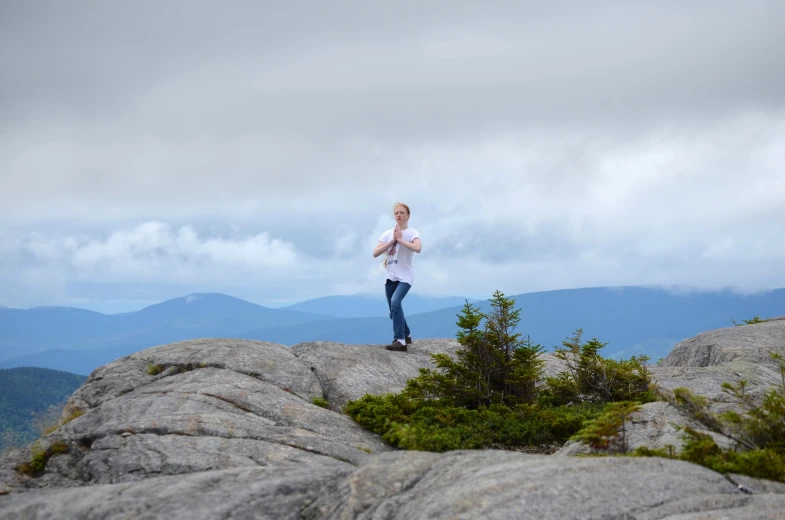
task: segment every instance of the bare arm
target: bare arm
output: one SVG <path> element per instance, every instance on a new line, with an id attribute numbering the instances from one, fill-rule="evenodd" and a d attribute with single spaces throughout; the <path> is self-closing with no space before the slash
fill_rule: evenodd
<path id="1" fill-rule="evenodd" d="M 377 245 L 373 251 L 373 257 L 375 258 L 379 256 L 389 249 L 389 247 L 396 243 L 396 241 L 394 238 L 387 242 L 379 241 Z"/>
<path id="2" fill-rule="evenodd" d="M 420 253 L 422 248 L 422 244 L 419 238 L 415 238 L 412 242 L 407 242 L 402 240 L 398 240 L 398 243 L 403 246 L 417 253 Z"/>

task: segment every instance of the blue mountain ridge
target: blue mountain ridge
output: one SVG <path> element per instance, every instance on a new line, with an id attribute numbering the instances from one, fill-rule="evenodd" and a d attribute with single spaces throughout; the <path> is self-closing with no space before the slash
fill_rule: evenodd
<path id="1" fill-rule="evenodd" d="M 639 287 L 589 288 L 527 293 L 511 296 L 522 313 L 518 331 L 530 336 L 531 340 L 551 350 L 578 329 L 583 329 L 583 339 L 595 337 L 608 344 L 605 349 L 605 355 L 627 356 L 645 353 L 655 360 L 666 355 L 677 342 L 704 331 L 733 325 L 733 320 L 740 322 L 756 315 L 772 317 L 785 314 L 785 288 L 755 294 L 743 295 L 729 291 L 675 293 L 660 289 Z M 391 340 L 391 325 L 387 317 L 334 321 L 313 322 L 304 328 L 282 327 L 267 327 L 247 332 L 242 337 L 292 345 L 301 341 L 326 340 L 348 343 L 385 343 Z M 414 338 L 455 337 L 457 316 L 462 305 L 406 317 Z M 491 309 L 486 300 L 476 305 L 484 313 Z"/>
<path id="2" fill-rule="evenodd" d="M 354 318 L 377 317 L 388 312 L 388 305 L 380 285 L 380 290 L 378 294 L 335 295 L 317 298 L 284 307 L 286 309 L 319 314 L 324 314 L 340 318 Z M 410 293 L 405 299 L 405 309 L 408 314 L 417 314 L 462 305 L 467 299 L 462 297 L 453 296 L 447 297 L 425 297 L 415 293 Z M 475 299 L 468 299 L 470 303 L 482 301 Z"/>
<path id="3" fill-rule="evenodd" d="M 0 309 L 0 360 L 53 349 L 103 349 L 111 346 L 130 345 L 154 345 L 196 337 L 234 336 L 250 329 L 262 326 L 279 326 L 294 325 L 331 318 L 330 316 L 283 309 L 273 309 L 218 293 L 190 295 L 165 301 L 134 312 L 110 315 L 69 307 L 43 307 L 28 309 Z"/>
<path id="4" fill-rule="evenodd" d="M 550 350 L 579 328 L 584 330 L 584 339 L 595 337 L 608 344 L 604 354 L 616 357 L 645 354 L 655 360 L 666 355 L 677 342 L 706 330 L 730 326 L 754 316 L 769 317 L 785 315 L 785 288 L 747 295 L 726 291 L 675 293 L 660 289 L 643 287 L 619 287 L 558 290 L 513 295 L 522 318 L 519 330 Z M 260 340 L 291 345 L 305 341 L 329 341 L 360 344 L 388 343 L 391 339 L 391 326 L 384 298 L 381 316 L 361 318 L 333 318 L 324 314 L 305 313 L 289 309 L 270 309 L 224 295 L 212 294 L 178 298 L 132 313 L 108 316 L 70 308 L 57 323 L 63 329 L 71 316 L 83 328 L 95 317 L 132 316 L 130 333 L 102 336 L 94 331 L 83 331 L 90 340 L 87 344 L 72 343 L 67 347 L 60 346 L 0 360 L 0 368 L 18 366 L 37 366 L 85 374 L 112 360 L 158 344 L 200 337 L 231 337 Z M 455 337 L 457 331 L 456 320 L 462 304 L 428 312 L 406 315 L 415 338 Z M 311 308 L 328 310 L 331 300 L 327 298 L 309 304 Z M 3 350 L 8 342 L 5 328 L 0 328 L 0 346 Z M 486 300 L 475 304 L 486 313 L 490 306 Z M 3 314 L 9 309 L 0 309 L 0 327 L 5 324 Z M 365 305 L 368 297 L 360 295 L 357 305 Z M 71 338 L 79 336 L 71 331 Z M 43 321 L 39 328 L 47 327 Z"/>

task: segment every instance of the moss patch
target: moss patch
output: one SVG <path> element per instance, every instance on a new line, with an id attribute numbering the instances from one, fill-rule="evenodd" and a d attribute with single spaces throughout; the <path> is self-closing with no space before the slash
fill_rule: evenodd
<path id="1" fill-rule="evenodd" d="M 32 456 L 29 462 L 20 464 L 16 469 L 23 474 L 34 477 L 38 476 L 43 472 L 48 461 L 51 457 L 57 454 L 67 453 L 69 449 L 68 445 L 61 441 L 57 441 L 53 443 L 46 449 L 42 449 L 38 441 L 31 446 Z"/>
<path id="2" fill-rule="evenodd" d="M 314 397 L 312 400 L 312 404 L 324 408 L 329 408 L 329 402 L 325 399 L 322 397 Z"/>
<path id="3" fill-rule="evenodd" d="M 159 374 L 166 368 L 162 365 L 158 364 L 153 364 L 152 362 L 148 362 L 148 364 L 146 374 L 154 376 Z"/>

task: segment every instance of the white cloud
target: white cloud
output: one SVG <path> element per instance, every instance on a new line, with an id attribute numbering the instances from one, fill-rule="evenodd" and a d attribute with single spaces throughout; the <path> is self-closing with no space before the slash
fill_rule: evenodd
<path id="1" fill-rule="evenodd" d="M 271 236 L 266 232 L 234 238 L 200 236 L 187 225 L 176 229 L 162 222 L 149 221 L 130 228 L 116 230 L 101 238 L 81 236 L 46 236 L 36 233 L 17 238 L 16 243 L 0 257 L 7 269 L 26 274 L 20 282 L 26 286 L 47 284 L 52 281 L 35 273 L 56 272 L 67 282 L 147 284 L 154 283 L 197 284 L 201 281 L 210 280 L 226 283 L 261 282 L 297 273 L 301 266 L 297 252 L 291 244 Z"/>
<path id="2" fill-rule="evenodd" d="M 717 121 L 709 127 L 675 124 L 621 144 L 572 132 L 561 142 L 553 136 L 508 135 L 481 141 L 469 149 L 457 145 L 421 146 L 397 162 L 389 149 L 390 167 L 409 172 L 388 178 L 388 186 L 374 212 L 354 212 L 349 199 L 374 196 L 359 185 L 348 195 L 303 192 L 305 221 L 290 222 L 300 208 L 263 210 L 249 218 L 218 204 L 213 228 L 158 220 L 82 233 L 27 231 L 5 233 L 3 270 L 22 275 L 8 283 L 16 287 L 2 304 L 15 305 L 22 293 L 42 304 L 51 285 L 54 299 L 83 298 L 79 284 L 147 284 L 149 292 L 174 295 L 204 288 L 242 294 L 257 301 L 284 302 L 329 294 L 377 291 L 383 273 L 369 253 L 383 231 L 391 227 L 390 200 L 405 200 L 413 209 L 411 224 L 421 232 L 424 252 L 416 257 L 418 292 L 485 297 L 498 287 L 508 293 L 555 288 L 607 285 L 680 284 L 705 288 L 734 287 L 744 291 L 784 286 L 785 241 L 777 240 L 785 220 L 785 178 L 780 173 L 784 159 L 775 152 L 785 145 L 785 116 L 748 114 Z M 184 212 L 198 219 L 199 209 Z M 579 163 L 569 160 L 573 153 L 582 159 Z"/>
<path id="3" fill-rule="evenodd" d="M 334 230 L 332 238 L 334 253 L 336 257 L 346 256 L 354 254 L 357 252 L 359 244 L 359 237 L 353 227 L 346 225 L 340 225 Z"/>
<path id="4" fill-rule="evenodd" d="M 575 2 L 568 8 L 532 3 L 428 2 L 412 10 L 383 8 L 368 2 L 338 2 L 319 14 L 290 5 L 239 3 L 233 11 L 205 3 L 197 9 L 154 3 L 48 6 L 53 16 L 41 18 L 37 9 L 20 8 L 0 18 L 1 69 L 11 80 L 0 85 L 0 209 L 0 305 L 27 305 L 96 300 L 154 300 L 198 291 L 219 290 L 263 302 L 285 302 L 329 294 L 379 290 L 381 270 L 369 253 L 382 231 L 392 226 L 390 204 L 399 199 L 412 206 L 412 225 L 420 230 L 425 249 L 417 258 L 417 292 L 485 297 L 498 287 L 506 292 L 618 284 L 654 284 L 751 289 L 784 286 L 782 224 L 785 220 L 785 70 L 771 65 L 785 60 L 785 33 L 779 29 L 783 3 L 762 1 L 677 3 Z"/>

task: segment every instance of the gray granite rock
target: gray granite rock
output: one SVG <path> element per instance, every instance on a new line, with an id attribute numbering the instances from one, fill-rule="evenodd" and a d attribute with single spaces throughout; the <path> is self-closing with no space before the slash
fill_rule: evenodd
<path id="1" fill-rule="evenodd" d="M 551 457 L 496 451 L 443 453 L 396 452 L 370 457 L 359 467 L 282 468 L 238 468 L 147 479 L 137 482 L 15 494 L 0 498 L 0 515 L 5 519 L 68 519 L 105 520 L 122 518 L 188 520 L 222 518 L 245 519 L 358 519 L 381 520 L 435 518 L 464 519 L 619 519 L 730 518 L 741 520 L 780 518 L 785 510 L 785 496 L 780 488 L 741 489 L 737 483 L 705 468 L 678 461 L 652 459 Z"/>
<path id="2" fill-rule="evenodd" d="M 748 381 L 747 392 L 754 403 L 759 403 L 763 395 L 774 386 L 783 384 L 777 362 L 771 358 L 770 352 L 785 354 L 785 319 L 777 318 L 763 323 L 718 329 L 705 332 L 676 344 L 673 351 L 657 365 L 651 367 L 651 373 L 658 387 L 670 391 L 682 387 L 708 399 L 711 412 L 718 413 L 729 410 L 742 411 L 743 409 L 735 398 L 722 390 L 722 383 L 727 382 L 735 384 L 742 380 Z M 643 446 L 655 449 L 673 446 L 678 452 L 683 444 L 676 426 L 689 426 L 701 432 L 710 434 L 720 446 L 729 447 L 730 443 L 726 438 L 707 431 L 700 425 L 665 402 L 645 404 L 638 412 L 633 413 L 626 425 L 632 449 Z M 592 451 L 587 445 L 570 441 L 556 453 L 561 455 L 584 454 Z"/>
<path id="3" fill-rule="evenodd" d="M 32 459 L 31 447 L 11 452 L 0 465 L 5 486 L 13 487 L 69 486 L 137 480 L 159 475 L 188 473 L 242 466 L 293 466 L 304 467 L 356 465 L 369 455 L 390 449 L 376 435 L 364 430 L 349 418 L 312 404 L 310 399 L 323 396 L 319 380 L 285 347 L 261 342 L 224 340 L 195 340 L 152 348 L 114 362 L 95 371 L 71 399 L 67 408 L 85 412 L 46 437 L 40 443 L 42 450 L 57 443 L 67 447 L 67 452 L 50 457 L 43 474 L 30 479 L 9 469 Z M 151 376 L 149 366 L 158 366 L 159 374 Z"/>
<path id="4" fill-rule="evenodd" d="M 555 457 L 495 451 L 457 452 L 442 454 L 395 452 L 339 412 L 348 400 L 370 393 L 397 392 L 424 367 L 432 367 L 431 353 L 455 354 L 460 345 L 449 339 L 416 340 L 407 353 L 385 351 L 382 345 L 346 345 L 322 342 L 304 343 L 293 347 L 243 340 L 204 339 L 163 345 L 120 359 L 95 371 L 71 399 L 62 417 L 72 419 L 40 442 L 40 447 L 65 446 L 65 452 L 51 456 L 42 474 L 27 478 L 13 469 L 31 458 L 31 446 L 6 454 L 0 464 L 0 516 L 4 518 L 188 518 L 353 518 L 376 519 L 417 518 L 598 518 L 654 519 L 667 518 L 781 518 L 785 505 L 785 486 L 736 475 L 726 477 L 685 462 L 655 459 Z M 715 407 L 732 405 L 719 389 L 721 382 L 748 379 L 758 396 L 778 380 L 776 366 L 767 359 L 767 350 L 780 348 L 785 321 L 706 332 L 701 341 L 681 342 L 678 354 L 651 370 L 662 389 L 683 386 L 712 399 Z M 631 446 L 681 446 L 674 424 L 697 426 L 665 403 L 649 403 L 631 417 L 628 427 Z M 546 374 L 553 375 L 563 367 L 559 360 L 545 354 Z M 327 398 L 331 411 L 311 404 L 314 397 Z M 560 453 L 581 453 L 581 446 L 569 445 Z"/>
<path id="5" fill-rule="evenodd" d="M 678 343 L 669 355 L 651 369 L 657 385 L 669 391 L 679 387 L 688 388 L 692 393 L 704 396 L 710 401 L 712 411 L 719 412 L 729 409 L 737 409 L 736 400 L 722 389 L 721 385 L 725 382 L 736 384 L 742 380 L 747 381 L 747 394 L 757 403 L 771 387 L 782 383 L 778 362 L 771 357 L 772 352 L 785 356 L 785 319 L 775 318 L 768 322 L 713 330 L 702 333 Z"/>
<path id="6" fill-rule="evenodd" d="M 729 448 L 732 444 L 728 439 L 718 434 L 706 430 L 704 426 L 683 414 L 666 402 L 654 402 L 642 405 L 637 411 L 633 412 L 626 424 L 628 449 L 633 450 L 640 447 L 646 447 L 652 449 L 667 449 L 672 446 L 674 454 L 680 452 L 683 445 L 680 432 L 677 427 L 689 426 L 699 432 L 710 435 L 719 446 Z M 589 454 L 595 452 L 587 445 L 578 441 L 568 441 L 565 445 L 555 452 L 554 455 L 570 455 Z"/>
<path id="7" fill-rule="evenodd" d="M 659 387 L 671 391 L 680 387 L 689 389 L 692 393 L 706 397 L 710 401 L 712 411 L 719 412 L 729 409 L 737 409 L 738 400 L 733 396 L 722 390 L 722 384 L 726 382 L 737 384 L 742 380 L 747 380 L 746 393 L 751 397 L 754 403 L 759 403 L 763 395 L 774 386 L 782 383 L 781 377 L 778 370 L 770 365 L 764 365 L 741 360 L 733 360 L 726 363 L 704 367 L 686 367 L 674 366 L 652 367 L 651 371 Z"/>
<path id="8" fill-rule="evenodd" d="M 717 329 L 704 332 L 678 343 L 669 354 L 659 363 L 662 367 L 706 367 L 725 364 L 735 360 L 749 362 L 755 364 L 777 366 L 776 362 L 771 359 L 770 352 L 775 352 L 785 356 L 785 316 L 761 323 Z"/>
<path id="9" fill-rule="evenodd" d="M 286 346 L 267 342 L 219 338 L 188 340 L 146 349 L 98 368 L 90 376 L 83 386 L 75 392 L 70 401 L 86 411 L 101 404 L 106 399 L 110 399 L 181 370 L 210 367 L 224 369 L 268 382 L 307 400 L 323 395 L 319 382 L 292 354 Z M 158 367 L 162 373 L 151 377 L 147 367 Z"/>
<path id="10" fill-rule="evenodd" d="M 431 355 L 441 353 L 454 356 L 460 345 L 457 341 L 448 339 L 424 339 L 414 341 L 409 347 L 407 352 L 387 351 L 383 345 L 351 345 L 328 342 L 309 342 L 297 344 L 291 348 L 294 355 L 313 371 L 319 380 L 332 409 L 340 411 L 348 401 L 357 399 L 366 394 L 380 395 L 399 392 L 405 387 L 408 380 L 417 376 L 421 367 L 434 368 Z M 564 368 L 562 362 L 549 354 L 543 354 L 546 375 L 553 375 Z"/>
<path id="11" fill-rule="evenodd" d="M 326 342 L 309 342 L 297 344 L 291 348 L 292 353 L 306 366 L 312 370 L 320 382 L 326 398 L 333 410 L 340 411 L 348 401 L 360 398 L 367 393 L 379 395 L 392 392 L 398 392 L 404 388 L 407 380 L 417 376 L 421 367 L 432 367 L 431 354 L 442 353 L 453 355 L 460 346 L 457 341 L 446 339 L 425 339 L 414 341 L 409 347 L 407 352 L 391 351 L 385 350 L 383 345 L 354 345 Z"/>
<path id="12" fill-rule="evenodd" d="M 127 519 L 210 520 L 218 518 L 274 520 L 299 518 L 298 514 L 320 495 L 333 493 L 339 481 L 347 476 L 351 470 L 333 467 L 311 468 L 276 468 L 244 467 L 146 479 L 138 482 L 107 485 L 100 485 L 64 490 L 42 490 L 31 493 L 19 493 L 0 498 L 0 516 L 6 520 L 58 519 L 69 520 Z"/>
<path id="13" fill-rule="evenodd" d="M 781 494 L 785 494 L 785 483 L 750 477 L 745 475 L 735 474 L 729 474 L 725 476 L 743 491 L 755 494 L 764 494 L 768 493 Z"/>

